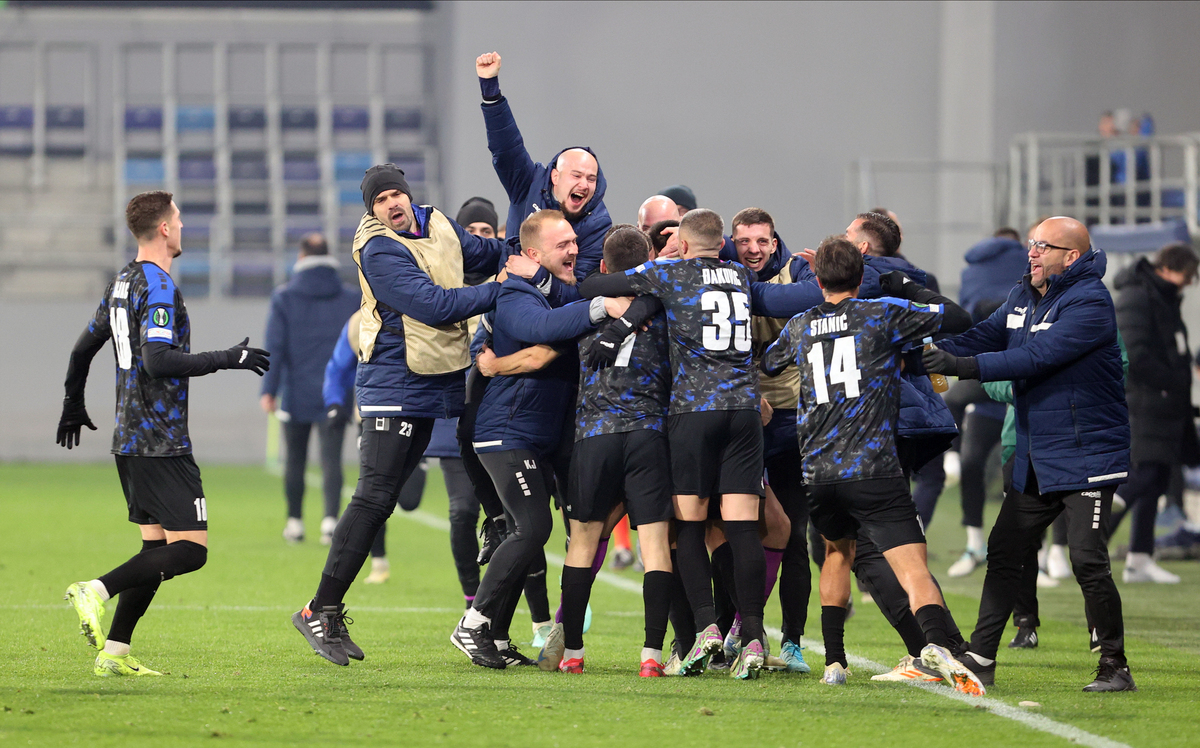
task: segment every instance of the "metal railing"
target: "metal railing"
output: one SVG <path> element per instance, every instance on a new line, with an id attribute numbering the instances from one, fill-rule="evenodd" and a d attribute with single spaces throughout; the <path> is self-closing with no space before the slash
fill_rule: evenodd
<path id="1" fill-rule="evenodd" d="M 1041 216 L 1067 214 L 1089 224 L 1133 224 L 1182 218 L 1192 236 L 1198 235 L 1197 214 L 1200 183 L 1200 133 L 1103 139 L 1092 135 L 1049 133 L 1027 133 L 1016 136 L 1010 145 L 1008 224 L 1025 228 Z"/>

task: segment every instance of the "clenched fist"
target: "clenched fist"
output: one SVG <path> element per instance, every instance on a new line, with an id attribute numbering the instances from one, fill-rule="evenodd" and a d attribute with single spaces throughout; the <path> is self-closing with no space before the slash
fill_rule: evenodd
<path id="1" fill-rule="evenodd" d="M 501 56 L 496 52 L 482 54 L 476 58 L 476 69 L 478 77 L 488 79 L 496 77 L 500 71 L 501 65 Z"/>

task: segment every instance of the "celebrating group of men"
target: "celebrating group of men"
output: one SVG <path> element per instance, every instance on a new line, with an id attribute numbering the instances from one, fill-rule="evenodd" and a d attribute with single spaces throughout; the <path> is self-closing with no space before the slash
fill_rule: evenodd
<path id="1" fill-rule="evenodd" d="M 909 652 L 885 679 L 943 681 L 966 694 L 981 695 L 994 677 L 995 637 L 1012 607 L 1011 587 L 1042 529 L 1066 505 L 1082 544 L 1087 531 L 1075 511 L 1095 495 L 1096 516 L 1109 510 L 1114 484 L 1124 477 L 1119 450 L 1087 462 L 1083 486 L 1061 476 L 1079 471 L 1027 461 L 1007 527 L 1014 533 L 1016 569 L 989 570 L 977 638 L 965 643 L 927 566 L 924 535 L 909 489 L 910 473 L 948 446 L 944 409 L 925 372 L 1017 380 L 1017 412 L 1036 410 L 1036 390 L 1071 362 L 1047 353 L 1052 332 L 1068 336 L 1071 267 L 1103 262 L 1071 219 L 1051 219 L 1029 248 L 1034 272 L 995 315 L 972 331 L 969 314 L 924 286 L 925 274 L 899 257 L 900 226 L 884 212 L 860 213 L 846 231 L 794 256 L 783 246 L 767 211 L 747 207 L 732 218 L 729 237 L 719 214 L 655 195 L 639 210 L 638 225 L 612 223 L 603 201 L 607 185 L 595 152 L 569 147 L 544 166 L 531 160 L 499 83 L 500 56 L 492 52 L 477 59 L 489 149 L 510 201 L 508 241 L 472 234 L 433 206 L 417 205 L 402 171 L 390 163 L 368 169 L 362 183 L 365 214 L 352 244 L 362 292 L 356 398 L 363 425 L 359 485 L 336 527 L 316 593 L 291 619 L 317 654 L 341 666 L 366 655 L 350 638 L 343 600 L 429 441 L 435 419 L 460 417 L 461 456 L 487 514 L 506 528 L 450 641 L 477 665 L 585 672 L 584 615 L 609 533 L 624 514 L 637 529 L 644 567 L 645 637 L 639 659 L 641 676 L 692 675 L 723 666 L 735 680 L 755 678 L 765 668 L 809 673 L 801 645 L 811 588 L 807 528 L 810 521 L 824 539 L 819 588 L 828 685 L 845 684 L 848 665 L 843 638 L 852 572 L 870 589 Z M 127 643 L 158 582 L 202 566 L 206 507 L 184 431 L 114 443 L 133 521 L 141 525 L 147 549 L 116 571 L 68 590 L 89 640 L 97 647 L 104 599 L 121 591 L 119 636 L 110 632 L 96 672 L 138 673 Z M 87 362 L 108 336 L 115 340 L 121 387 L 143 399 L 214 368 L 266 366 L 265 353 L 242 345 L 189 364 L 183 305 L 158 257 L 178 251 L 178 211 L 168 197 L 161 213 L 129 222 L 139 241 L 139 258 L 119 275 L 73 355 L 60 438 L 69 447 L 87 421 L 81 397 Z M 557 619 L 536 659 L 521 653 L 508 632 L 526 577 L 539 566 L 554 523 L 555 499 L 567 523 L 569 539 Z M 1104 652 L 1098 677 L 1087 690 L 1132 690 L 1124 656 L 1117 591 L 1084 588 Z M 762 618 L 777 577 L 784 618 L 780 654 L 772 657 Z M 163 455 L 186 455 L 187 474 L 162 482 L 148 478 Z M 1083 354 L 1110 356 L 1117 344 L 1100 326 Z M 118 403 L 118 432 L 156 406 Z M 489 358 L 490 379 L 471 371 L 475 352 Z M 675 646 L 663 657 L 668 622 L 674 627 Z M 181 516 L 177 505 L 195 503 L 195 519 Z M 931 339 L 968 334 L 934 349 Z M 471 319 L 483 317 L 472 343 Z"/>

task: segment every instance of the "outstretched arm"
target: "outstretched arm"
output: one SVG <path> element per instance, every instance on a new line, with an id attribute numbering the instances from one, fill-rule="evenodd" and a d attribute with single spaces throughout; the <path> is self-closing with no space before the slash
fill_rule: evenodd
<path id="1" fill-rule="evenodd" d="M 143 366 L 152 378 L 177 378 L 201 376 L 223 369 L 250 369 L 261 376 L 270 368 L 269 351 L 248 346 L 248 337 L 240 343 L 226 350 L 205 352 L 193 354 L 184 353 L 164 342 L 147 342 L 142 345 Z"/>
<path id="2" fill-rule="evenodd" d="M 493 164 L 511 202 L 515 203 L 523 200 L 535 173 L 536 167 L 525 146 L 520 132 L 507 101 L 501 94 L 498 79 L 501 62 L 500 54 L 494 52 L 481 55 L 476 59 L 476 68 L 479 79 L 483 101 L 482 108 L 487 134 L 488 147 L 493 156 Z"/>

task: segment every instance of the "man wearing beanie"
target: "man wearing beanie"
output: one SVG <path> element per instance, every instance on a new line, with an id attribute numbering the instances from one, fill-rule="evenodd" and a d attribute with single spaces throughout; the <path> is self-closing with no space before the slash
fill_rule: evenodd
<path id="1" fill-rule="evenodd" d="M 403 172 L 392 163 L 369 168 L 361 185 L 366 210 L 353 241 L 353 258 L 358 267 L 362 297 L 356 394 L 363 423 L 360 475 L 357 488 L 333 535 L 330 551 L 314 598 L 291 618 L 316 653 L 340 666 L 365 655 L 349 638 L 343 598 L 363 565 L 376 534 L 393 511 L 399 491 L 414 470 L 428 445 L 435 419 L 461 416 L 465 397 L 465 372 L 470 362 L 467 320 L 494 307 L 500 286 L 494 282 L 464 288 L 464 273 L 494 274 L 499 267 L 503 242 L 472 235 L 432 206 L 415 205 Z"/>
<path id="2" fill-rule="evenodd" d="M 501 56 L 494 52 L 478 56 L 476 64 L 483 100 L 482 107 L 493 164 L 511 202 L 506 225 L 520 226 L 525 218 L 538 210 L 551 209 L 562 212 L 578 237 L 578 255 L 574 273 L 580 281 L 598 267 L 602 256 L 603 239 L 612 222 L 604 202 L 606 179 L 591 148 L 579 147 L 563 149 L 545 165 L 532 161 L 507 101 L 501 94 L 497 77 L 501 66 Z"/>
<path id="3" fill-rule="evenodd" d="M 482 197 L 471 197 L 463 204 L 454 220 L 470 234 L 487 238 L 498 238 L 498 215 L 492 202 Z"/>

